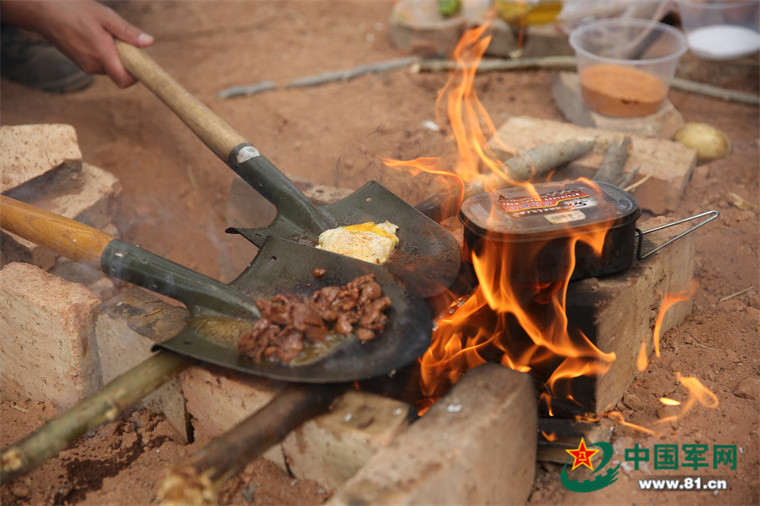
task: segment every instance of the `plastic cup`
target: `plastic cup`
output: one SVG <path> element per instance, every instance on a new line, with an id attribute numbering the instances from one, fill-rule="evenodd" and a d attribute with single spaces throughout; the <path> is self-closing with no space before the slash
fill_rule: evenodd
<path id="1" fill-rule="evenodd" d="M 682 32 L 670 26 L 654 21 L 626 18 L 594 21 L 580 26 L 571 32 L 569 41 L 575 52 L 583 100 L 586 107 L 600 114 L 616 117 L 641 117 L 657 112 L 665 100 L 680 57 L 687 51 L 686 38 Z"/>
<path id="2" fill-rule="evenodd" d="M 730 60 L 748 56 L 760 50 L 760 1 L 732 2 L 696 2 L 678 0 L 678 6 L 683 28 L 686 33 L 689 49 L 698 57 L 713 60 Z"/>

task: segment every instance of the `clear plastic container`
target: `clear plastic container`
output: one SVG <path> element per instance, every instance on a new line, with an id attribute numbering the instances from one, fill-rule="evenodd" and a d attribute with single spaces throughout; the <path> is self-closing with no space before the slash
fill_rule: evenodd
<path id="1" fill-rule="evenodd" d="M 590 109 L 601 114 L 616 117 L 637 117 L 652 114 L 659 110 L 666 97 L 680 57 L 687 51 L 686 38 L 682 32 L 665 24 L 647 20 L 619 18 L 594 21 L 576 28 L 570 35 L 570 44 L 574 48 L 584 104 Z"/>
<path id="2" fill-rule="evenodd" d="M 691 52 L 699 57 L 712 60 L 729 60 L 748 56 L 760 50 L 760 1 L 731 2 L 694 2 L 679 0 L 678 5 L 681 20 Z"/>

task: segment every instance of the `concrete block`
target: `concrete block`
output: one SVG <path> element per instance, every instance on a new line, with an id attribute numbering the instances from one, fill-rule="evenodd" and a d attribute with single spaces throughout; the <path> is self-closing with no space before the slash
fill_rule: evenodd
<path id="1" fill-rule="evenodd" d="M 56 173 L 49 178 L 39 179 L 7 192 L 7 196 L 78 221 L 97 228 L 104 228 L 111 223 L 117 212 L 122 188 L 118 180 L 111 174 L 104 170 L 89 164 L 84 164 L 81 171 L 77 173 Z M 56 258 L 53 253 L 31 242 L 10 233 L 3 233 L 0 245 L 8 261 L 31 263 L 45 269 L 53 268 Z"/>
<path id="2" fill-rule="evenodd" d="M 399 434 L 406 430 L 416 413 L 413 407 L 403 402 L 361 391 L 349 391 L 334 401 L 330 412 L 307 422 L 289 434 L 281 445 L 290 470 L 296 478 L 314 480 L 328 490 L 334 490 L 357 472 L 380 449 L 386 446 Z"/>
<path id="3" fill-rule="evenodd" d="M 177 333 L 185 326 L 188 320 L 188 312 L 183 308 L 170 305 L 155 295 L 140 288 L 134 287 L 119 294 L 97 308 L 94 313 L 94 335 L 96 340 L 103 384 L 108 382 L 144 361 L 152 355 L 151 348 L 155 343 L 165 340 Z M 144 399 L 139 406 L 164 414 L 168 422 L 175 428 L 182 439 L 186 442 L 190 439 L 189 419 L 186 410 L 180 382 L 177 378 L 159 388 Z"/>
<path id="4" fill-rule="evenodd" d="M 241 374 L 219 368 L 194 366 L 182 373 L 180 377 L 188 411 L 192 418 L 192 424 L 197 438 L 212 439 L 228 431 L 269 402 L 284 387 L 283 383 Z M 281 444 L 277 444 L 261 455 L 286 469 Z"/>
<path id="5" fill-rule="evenodd" d="M 100 385 L 96 346 L 91 332 L 92 312 L 101 303 L 96 296 L 80 285 L 56 277 L 30 264 L 10 263 L 0 270 L 0 374 L 3 397 L 30 399 L 34 401 L 52 401 L 58 409 L 65 410 L 95 391 Z"/>
<path id="6" fill-rule="evenodd" d="M 640 166 L 639 179 L 651 174 L 650 178 L 635 190 L 634 195 L 642 208 L 658 214 L 677 209 L 679 202 L 696 164 L 697 157 L 696 150 L 675 142 L 662 139 L 648 138 L 632 135 L 630 154 L 623 171 L 628 172 Z M 539 145 L 585 137 L 596 137 L 597 141 L 592 151 L 555 172 L 553 178 L 557 180 L 591 177 L 598 168 L 610 143 L 623 134 L 600 129 L 585 128 L 566 123 L 528 117 L 512 117 L 503 124 L 496 133 L 498 139 L 493 139 L 489 144 L 495 155 L 507 158 L 513 154 L 505 152 L 501 146 L 506 145 L 515 152 L 519 153 Z"/>
<path id="7" fill-rule="evenodd" d="M 569 321 L 581 330 L 604 353 L 614 352 L 616 357 L 605 374 L 598 378 L 582 377 L 573 380 L 572 396 L 585 410 L 600 413 L 607 412 L 618 403 L 639 371 L 637 364 L 643 342 L 648 357 L 653 351 L 653 327 L 665 294 L 690 293 L 695 262 L 695 236 L 690 234 L 661 250 L 643 261 L 636 261 L 624 272 L 610 276 L 581 280 L 570 283 L 567 295 L 567 311 Z M 691 312 L 694 302 L 690 299 L 672 306 L 662 324 L 662 334 L 681 323 Z M 662 242 L 661 237 L 675 235 L 688 226 L 683 225 L 661 231 L 657 243 Z M 638 225 L 644 230 L 663 224 L 666 220 L 659 218 Z M 644 252 L 652 245 L 645 243 Z"/>
<path id="8" fill-rule="evenodd" d="M 82 158 L 74 128 L 70 125 L 56 124 L 32 124 L 34 125 L 0 126 L 0 193 L 4 193 L 53 171 L 76 172 L 82 168 Z"/>
<path id="9" fill-rule="evenodd" d="M 567 120 L 578 126 L 595 128 L 647 137 L 671 139 L 678 129 L 685 123 L 681 114 L 675 108 L 670 100 L 666 100 L 660 110 L 653 114 L 637 118 L 617 118 L 599 114 L 587 108 L 583 102 L 578 74 L 571 72 L 562 72 L 555 74 L 552 84 L 552 92 L 555 103 Z"/>
<path id="10" fill-rule="evenodd" d="M 452 389 L 415 423 L 372 457 L 369 462 L 336 492 L 327 505 L 383 504 L 520 504 L 526 502 L 533 485 L 537 442 L 537 411 L 533 382 L 529 376 L 494 364 L 485 364 L 470 371 Z"/>

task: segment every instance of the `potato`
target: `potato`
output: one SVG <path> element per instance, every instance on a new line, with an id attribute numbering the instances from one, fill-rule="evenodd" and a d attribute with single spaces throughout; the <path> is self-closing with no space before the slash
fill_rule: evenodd
<path id="1" fill-rule="evenodd" d="M 698 154 L 698 160 L 702 162 L 724 157 L 728 155 L 731 151 L 731 142 L 727 135 L 722 131 L 706 123 L 694 122 L 689 122 L 680 128 L 674 136 L 674 140 L 688 146 L 696 149 Z"/>

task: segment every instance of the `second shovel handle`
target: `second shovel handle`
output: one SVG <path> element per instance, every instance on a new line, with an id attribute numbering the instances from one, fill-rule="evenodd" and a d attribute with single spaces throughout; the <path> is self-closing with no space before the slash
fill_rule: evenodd
<path id="1" fill-rule="evenodd" d="M 31 205 L 0 195 L 0 227 L 9 232 L 13 233 L 42 246 L 57 254 L 99 269 L 102 254 L 106 246 L 115 238 L 111 235 L 89 226 L 68 218 L 43 210 Z"/>
<path id="2" fill-rule="evenodd" d="M 142 49 L 118 40 L 114 40 L 122 61 L 126 69 L 170 108 L 224 163 L 228 163 L 228 157 L 235 147 L 245 142 L 244 138 L 234 129 L 193 96 L 170 76 L 153 60 Z"/>

